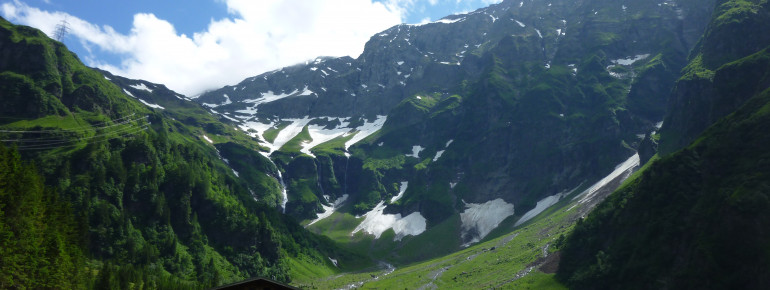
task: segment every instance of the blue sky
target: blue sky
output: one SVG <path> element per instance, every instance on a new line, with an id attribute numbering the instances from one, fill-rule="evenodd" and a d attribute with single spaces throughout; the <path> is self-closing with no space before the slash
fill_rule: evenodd
<path id="1" fill-rule="evenodd" d="M 237 83 L 244 78 L 311 59 L 317 56 L 358 56 L 371 35 L 400 23 L 418 23 L 434 21 L 451 14 L 469 12 L 501 0 L 189 0 L 185 1 L 151 0 L 2 0 L 0 4 L 0 15 L 13 23 L 34 26 L 53 36 L 55 25 L 66 18 L 71 30 L 63 42 L 88 65 L 105 69 L 119 75 L 162 83 L 179 92 L 192 96 L 207 90 Z"/>

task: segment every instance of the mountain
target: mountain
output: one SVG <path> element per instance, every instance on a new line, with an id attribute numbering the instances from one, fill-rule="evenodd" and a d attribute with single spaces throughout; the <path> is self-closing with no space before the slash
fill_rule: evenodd
<path id="1" fill-rule="evenodd" d="M 572 289 L 671 289 L 704 288 L 735 289 L 764 289 L 770 286 L 768 275 L 770 260 L 766 250 L 770 240 L 766 230 L 770 223 L 768 196 L 770 169 L 767 162 L 770 151 L 767 147 L 770 124 L 770 45 L 766 33 L 770 19 L 770 6 L 767 1 L 747 1 L 723 0 L 717 2 L 711 22 L 672 93 L 666 122 L 661 130 L 659 159 L 652 162 L 638 177 L 611 196 L 584 220 L 578 223 L 563 249 L 557 277 Z"/>
<path id="2" fill-rule="evenodd" d="M 509 227 L 543 200 L 557 200 L 577 192 L 605 176 L 642 146 L 644 139 L 664 118 L 667 94 L 674 86 L 690 50 L 697 45 L 711 14 L 712 5 L 701 1 L 629 1 L 507 1 L 468 13 L 449 16 L 436 22 L 420 25 L 398 25 L 372 36 L 359 58 L 322 58 L 252 77 L 238 84 L 202 94 L 193 100 L 235 123 L 269 148 L 261 152 L 275 162 L 285 181 L 288 197 L 286 213 L 314 224 L 309 229 L 339 238 L 343 242 L 366 240 L 355 235 L 361 231 L 378 239 L 392 228 L 395 241 L 402 244 L 420 243 L 433 234 L 448 235 L 457 240 L 446 251 L 480 240 L 500 224 Z M 342 227 L 325 224 L 321 218 L 346 225 Z"/>
<path id="3" fill-rule="evenodd" d="M 336 247 L 329 239 L 312 234 L 275 209 L 282 198 L 275 167 L 270 160 L 255 152 L 261 147 L 250 137 L 164 86 L 143 81 L 126 79 L 85 67 L 65 46 L 33 28 L 14 25 L 0 18 L 0 129 L 2 162 L 0 168 L 0 230 L 3 255 L 0 261 L 0 287 L 7 288 L 170 288 L 202 288 L 259 276 L 289 282 L 293 277 L 328 275 L 342 269 L 351 269 L 367 264 L 366 259 Z M 238 171 L 252 176 L 240 178 Z"/>
<path id="4" fill-rule="evenodd" d="M 258 275 L 306 287 L 467 287 L 522 287 L 623 288 L 766 288 L 766 142 L 770 73 L 767 0 L 666 1 L 555 0 L 550 2 L 510 1 L 421 25 L 398 25 L 372 36 L 360 57 L 324 57 L 249 78 L 240 83 L 192 97 L 180 95 L 161 85 L 87 68 L 62 45 L 34 29 L 0 21 L 0 138 L 10 149 L 0 146 L 0 205 L 0 286 L 40 288 L 205 288 Z"/>

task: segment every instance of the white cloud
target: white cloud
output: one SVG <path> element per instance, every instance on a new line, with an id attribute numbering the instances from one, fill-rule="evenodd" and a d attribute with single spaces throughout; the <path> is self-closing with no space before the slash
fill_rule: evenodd
<path id="1" fill-rule="evenodd" d="M 302 6 L 289 0 L 225 0 L 231 17 L 212 21 L 206 31 L 195 33 L 191 36 L 178 33 L 172 24 L 151 14 L 134 14 L 133 25 L 128 35 L 119 33 L 109 26 L 99 26 L 65 13 L 44 11 L 16 0 L 2 4 L 0 11 L 6 19 L 22 24 L 33 26 L 50 34 L 60 20 L 66 17 L 70 25 L 70 35 L 75 37 L 88 49 L 95 49 L 119 55 L 123 61 L 118 65 L 107 64 L 91 56 L 81 56 L 89 65 L 99 67 L 130 78 L 137 78 L 165 84 L 172 89 L 190 95 L 238 82 L 245 78 L 266 71 L 301 62 L 319 56 L 358 56 L 363 50 L 365 42 L 374 34 L 401 22 L 409 7 L 413 5 L 414 0 L 388 0 L 385 4 L 368 0 L 321 0 L 303 1 Z"/>

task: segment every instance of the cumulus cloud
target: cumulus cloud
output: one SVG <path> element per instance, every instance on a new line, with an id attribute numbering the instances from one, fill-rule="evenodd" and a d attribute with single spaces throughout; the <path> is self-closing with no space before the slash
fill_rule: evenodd
<path id="1" fill-rule="evenodd" d="M 66 17 L 70 25 L 70 34 L 78 39 L 84 47 L 119 55 L 122 60 L 119 64 L 109 64 L 88 56 L 82 56 L 88 65 L 99 67 L 130 78 L 137 78 L 165 84 L 170 88 L 187 95 L 193 95 L 228 84 L 236 83 L 247 77 L 266 71 L 302 62 L 317 56 L 358 56 L 371 35 L 402 22 L 407 8 L 414 0 L 391 0 L 384 2 L 374 2 L 370 0 L 308 0 L 299 5 L 289 0 L 225 0 L 230 17 L 211 21 L 206 30 L 189 36 L 177 32 L 172 24 L 151 14 L 135 14 L 132 27 L 128 34 L 117 33 L 111 26 L 99 26 L 62 12 L 45 11 L 16 0 L 0 5 L 0 12 L 5 18 L 18 23 L 32 26 L 49 33 L 53 32 L 57 23 Z"/>

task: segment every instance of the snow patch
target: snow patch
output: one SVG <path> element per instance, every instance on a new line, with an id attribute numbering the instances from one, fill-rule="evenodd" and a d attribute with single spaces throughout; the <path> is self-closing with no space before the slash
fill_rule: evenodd
<path id="1" fill-rule="evenodd" d="M 223 94 L 223 96 L 225 99 L 225 101 L 221 104 L 219 105 L 225 105 L 232 104 L 232 102 L 227 94 Z"/>
<path id="2" fill-rule="evenodd" d="M 134 98 L 136 98 L 134 95 L 127 90 L 125 89 L 122 90 L 128 95 Z"/>
<path id="3" fill-rule="evenodd" d="M 151 93 L 153 90 L 149 88 L 143 83 L 138 83 L 140 84 L 132 85 L 128 85 L 131 87 L 138 90 L 142 90 L 147 91 Z"/>
<path id="4" fill-rule="evenodd" d="M 271 102 L 279 100 L 297 93 L 298 89 L 289 93 L 283 93 L 277 95 L 271 91 L 266 92 L 261 94 L 260 98 L 244 100 L 243 103 L 255 104 L 253 105 L 255 106 L 242 110 L 235 111 L 238 113 L 252 115 L 256 114 L 258 106 L 262 104 Z"/>
<path id="5" fill-rule="evenodd" d="M 309 150 L 313 148 L 318 145 L 326 142 L 343 135 L 343 134 L 347 133 L 352 129 L 348 128 L 349 122 L 347 122 L 348 118 L 337 118 L 340 122 L 340 125 L 332 129 L 326 129 L 326 126 L 318 125 L 314 124 L 308 126 L 308 131 L 310 136 L 312 140 L 308 142 L 302 144 L 302 149 L 299 151 L 315 158 L 315 156 Z M 325 118 L 329 121 L 336 118 L 326 117 Z"/>
<path id="6" fill-rule="evenodd" d="M 340 197 L 332 203 L 332 206 L 322 205 L 324 211 L 323 213 L 319 213 L 317 214 L 317 218 L 310 222 L 308 225 L 309 226 L 332 215 L 336 209 L 337 209 L 347 200 L 349 196 L 348 194 L 344 194 L 344 195 Z"/>
<path id="7" fill-rule="evenodd" d="M 416 145 L 412 147 L 412 153 L 410 154 L 406 154 L 407 157 L 410 157 L 419 158 L 419 153 L 425 149 L 425 148 L 422 147 L 418 145 Z"/>
<path id="8" fill-rule="evenodd" d="M 432 160 L 433 161 L 435 162 L 436 161 L 442 156 L 445 151 L 446 150 L 441 150 L 437 152 L 436 153 L 436 154 Z"/>
<path id="9" fill-rule="evenodd" d="M 314 94 L 314 92 L 308 89 L 308 86 L 306 85 L 302 92 L 297 96 L 308 96 L 312 94 Z"/>
<path id="10" fill-rule="evenodd" d="M 209 137 L 204 134 L 203 137 L 205 140 L 211 144 L 213 144 L 213 142 Z"/>
<path id="11" fill-rule="evenodd" d="M 434 23 L 440 23 L 449 24 L 458 22 L 466 20 L 465 19 L 465 17 L 460 17 L 462 18 L 452 19 L 441 19 L 437 21 L 431 22 Z"/>
<path id="12" fill-rule="evenodd" d="M 647 58 L 651 55 L 649 54 L 642 54 L 632 57 L 630 56 L 623 59 L 612 60 L 611 62 L 617 64 L 626 66 L 631 65 L 636 62 Z"/>
<path id="13" fill-rule="evenodd" d="M 531 219 L 541 213 L 548 208 L 556 204 L 559 200 L 577 190 L 577 187 L 575 189 L 564 191 L 554 195 L 546 197 L 537 202 L 536 207 L 532 209 L 526 213 L 516 222 L 514 226 L 518 226 Z"/>
<path id="14" fill-rule="evenodd" d="M 517 20 L 514 20 L 519 26 L 523 28 L 524 27 L 525 27 L 527 26 L 523 23 Z"/>
<path id="15" fill-rule="evenodd" d="M 448 148 L 449 145 L 455 141 L 452 139 L 451 139 L 446 143 L 445 148 Z"/>
<path id="16" fill-rule="evenodd" d="M 312 119 L 307 116 L 301 119 L 285 119 L 282 121 L 288 121 L 293 122 L 279 132 L 272 144 L 268 143 L 268 147 L 270 148 L 270 154 L 275 151 L 280 149 L 283 145 L 301 133 L 304 128 Z"/>
<path id="17" fill-rule="evenodd" d="M 392 197 L 390 202 L 393 203 L 402 198 L 407 188 L 408 184 L 407 180 L 400 183 L 399 193 L 396 196 Z"/>
<path id="18" fill-rule="evenodd" d="M 418 235 L 426 230 L 426 219 L 418 212 L 414 212 L 407 216 L 402 218 L 400 214 L 383 214 L 385 208 L 384 201 L 380 201 L 374 209 L 364 215 L 365 220 L 354 229 L 351 236 L 362 230 L 367 233 L 374 235 L 378 240 L 384 231 L 392 228 L 396 235 L 393 241 L 399 241 L 404 237 L 408 235 Z"/>
<path id="19" fill-rule="evenodd" d="M 347 151 L 349 147 L 358 142 L 362 140 L 375 132 L 381 129 L 388 117 L 383 115 L 378 115 L 376 120 L 371 123 L 367 121 L 361 126 L 355 129 L 357 132 L 354 137 L 349 140 L 345 143 L 345 150 Z"/>
<path id="20" fill-rule="evenodd" d="M 138 100 L 147 106 L 153 108 L 161 109 L 165 109 L 165 108 L 159 105 L 150 103 L 138 98 L 137 98 Z"/>
<path id="21" fill-rule="evenodd" d="M 573 198 L 573 200 L 580 198 L 579 203 L 584 203 L 590 201 L 593 197 L 597 190 L 598 190 L 605 186 L 610 182 L 622 174 L 640 165 L 640 158 L 638 153 L 636 153 L 625 161 L 617 166 L 616 166 L 615 170 L 605 177 L 597 182 L 587 189 L 578 195 Z"/>
<path id="22" fill-rule="evenodd" d="M 501 223 L 506 218 L 514 214 L 514 205 L 510 204 L 499 198 L 482 204 L 465 203 L 466 210 L 460 214 L 462 224 L 461 228 L 463 237 L 471 236 L 470 240 L 463 246 L 466 246 L 479 241 L 487 235 Z"/>

